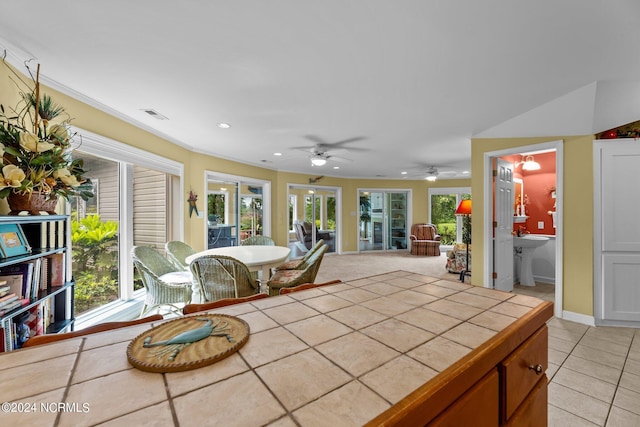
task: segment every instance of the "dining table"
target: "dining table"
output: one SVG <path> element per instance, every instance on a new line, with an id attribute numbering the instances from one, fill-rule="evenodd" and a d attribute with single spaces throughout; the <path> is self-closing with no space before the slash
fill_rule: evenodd
<path id="1" fill-rule="evenodd" d="M 0 421 L 1 425 L 76 426 L 104 425 L 109 426 L 151 425 L 158 426 L 317 426 L 510 425 L 538 425 L 546 416 L 547 321 L 553 316 L 553 304 L 539 299 L 405 271 L 391 272 L 233 305 L 193 315 L 104 332 L 0 354 Z M 160 339 L 158 330 L 175 322 L 204 322 L 208 316 L 226 316 L 247 325 L 245 338 L 226 356 L 188 370 L 149 372 L 131 361 L 129 350 L 136 342 L 152 347 Z M 208 343 L 227 343 L 223 332 L 179 348 L 185 352 L 156 351 L 163 363 L 189 356 L 186 350 Z M 523 416 L 538 420 L 526 424 Z"/>
<path id="2" fill-rule="evenodd" d="M 202 256 L 217 255 L 229 256 L 237 259 L 246 265 L 250 271 L 257 271 L 260 279 L 269 278 L 270 269 L 277 266 L 285 261 L 289 257 L 291 250 L 287 247 L 268 245 L 243 245 L 235 246 L 221 247 L 209 249 L 193 254 L 185 258 L 186 263 L 190 264 L 195 259 Z"/>

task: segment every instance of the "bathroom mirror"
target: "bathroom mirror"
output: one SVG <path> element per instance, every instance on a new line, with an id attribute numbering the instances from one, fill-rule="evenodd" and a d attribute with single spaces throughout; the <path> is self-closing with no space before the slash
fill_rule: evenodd
<path id="1" fill-rule="evenodd" d="M 514 187 L 514 222 L 518 223 L 521 222 L 525 222 L 528 217 L 526 214 L 525 201 L 524 184 L 522 179 L 513 177 Z"/>

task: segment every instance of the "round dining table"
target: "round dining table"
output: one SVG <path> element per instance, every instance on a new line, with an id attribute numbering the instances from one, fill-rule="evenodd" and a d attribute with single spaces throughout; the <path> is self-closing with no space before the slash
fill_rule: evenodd
<path id="1" fill-rule="evenodd" d="M 190 264 L 195 259 L 202 256 L 211 255 L 221 255 L 233 257 L 244 263 L 248 267 L 250 271 L 258 271 L 260 279 L 268 279 L 270 269 L 284 262 L 289 256 L 291 251 L 288 247 L 264 245 L 248 245 L 244 246 L 236 246 L 222 247 L 205 250 L 186 257 L 185 261 Z"/>

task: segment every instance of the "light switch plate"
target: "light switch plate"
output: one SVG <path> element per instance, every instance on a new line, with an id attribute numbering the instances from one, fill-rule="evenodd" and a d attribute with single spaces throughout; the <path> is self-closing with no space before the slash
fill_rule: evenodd
<path id="1" fill-rule="evenodd" d="M 539 221 L 538 224 L 538 229 L 544 229 L 544 221 Z"/>

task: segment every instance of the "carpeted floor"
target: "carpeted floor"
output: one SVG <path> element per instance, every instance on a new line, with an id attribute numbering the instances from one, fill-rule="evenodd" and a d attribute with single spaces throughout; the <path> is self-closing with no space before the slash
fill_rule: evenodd
<path id="1" fill-rule="evenodd" d="M 315 282 L 318 283 L 330 280 L 337 279 L 345 281 L 384 273 L 399 270 L 409 271 L 438 278 L 445 278 L 449 280 L 459 280 L 459 275 L 446 272 L 446 254 L 442 253 L 439 257 L 421 256 L 412 255 L 407 251 L 393 252 L 335 255 L 325 255 L 323 259 Z"/>

